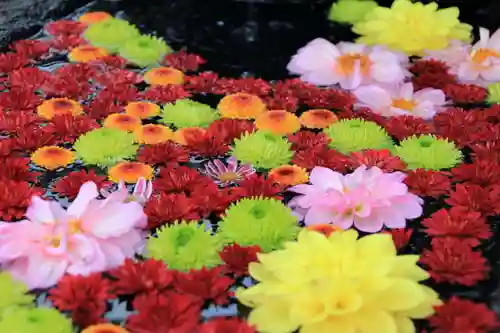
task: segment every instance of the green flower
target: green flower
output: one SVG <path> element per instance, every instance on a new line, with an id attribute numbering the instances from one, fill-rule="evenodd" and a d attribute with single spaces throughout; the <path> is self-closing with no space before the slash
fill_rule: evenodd
<path id="1" fill-rule="evenodd" d="M 490 104 L 500 104 L 500 83 L 493 83 L 488 85 L 488 96 L 486 102 Z"/>
<path id="2" fill-rule="evenodd" d="M 359 119 L 351 119 L 347 120 L 342 120 L 333 124 L 324 130 L 325 134 L 331 139 L 329 146 L 343 153 L 347 153 L 369 149 L 390 149 L 394 146 L 392 140 L 385 130 L 375 123 Z"/>
<path id="3" fill-rule="evenodd" d="M 144 35 L 128 41 L 119 48 L 119 55 L 126 59 L 131 63 L 135 64 L 141 67 L 146 67 L 158 63 L 164 55 L 172 51 L 163 39 L 148 35 Z"/>
<path id="4" fill-rule="evenodd" d="M 135 157 L 138 147 L 135 143 L 135 139 L 134 135 L 117 129 L 109 128 L 99 128 L 86 133 L 80 136 L 75 143 L 73 147 L 82 161 L 88 165 L 111 166 L 122 160 L 131 159 Z"/>
<path id="5" fill-rule="evenodd" d="M 165 262 L 169 268 L 179 270 L 186 271 L 192 269 L 200 269 L 203 267 L 211 268 L 220 264 L 219 250 L 222 248 L 222 244 L 217 237 L 211 235 L 210 231 L 205 231 L 204 227 L 199 225 L 194 221 L 187 222 L 183 221 L 180 223 L 176 223 L 172 225 L 167 225 L 158 230 L 156 237 L 149 238 L 146 247 L 148 256 Z"/>
<path id="6" fill-rule="evenodd" d="M 349 24 L 354 24 L 358 22 L 363 20 L 367 13 L 378 7 L 377 1 L 369 0 L 340 0 L 333 4 L 330 10 L 328 18 L 335 22 Z"/>
<path id="7" fill-rule="evenodd" d="M 438 170 L 451 168 L 461 162 L 462 156 L 461 151 L 456 148 L 455 144 L 444 139 L 439 139 L 432 135 L 422 135 L 421 137 L 413 136 L 400 142 L 400 145 L 395 147 L 395 154 L 401 158 L 407 165 L 409 169 L 416 169 L 418 168 Z"/>
<path id="8" fill-rule="evenodd" d="M 259 197 L 260 198 L 245 198 L 234 204 L 227 209 L 223 218 L 218 225 L 218 234 L 225 242 L 230 243 L 234 242 L 244 246 L 258 245 L 265 252 L 281 248 L 284 242 L 294 240 L 299 230 L 297 223 L 297 219 L 292 213 L 290 209 L 279 200 Z"/>
<path id="9" fill-rule="evenodd" d="M 120 47 L 130 40 L 139 37 L 140 33 L 138 29 L 124 20 L 115 18 L 112 18 L 107 20 L 90 25 L 83 34 L 83 36 L 91 45 L 105 48 L 111 52 L 117 52 Z"/>
<path id="10" fill-rule="evenodd" d="M 175 102 L 164 105 L 161 121 L 166 124 L 171 124 L 177 128 L 196 127 L 207 127 L 214 121 L 219 118 L 218 113 L 208 105 L 187 99 L 183 99 Z"/>
<path id="11" fill-rule="evenodd" d="M 28 287 L 21 282 L 14 280 L 12 276 L 9 273 L 3 272 L 0 275 L 0 314 L 7 310 L 8 308 L 13 307 L 24 306 L 31 307 L 34 297 L 28 294 Z"/>
<path id="12" fill-rule="evenodd" d="M 73 333 L 73 328 L 70 320 L 54 308 L 46 308 L 42 307 L 33 309 L 19 308 L 8 312 L 8 315 L 3 316 L 0 320 L 0 332 L 5 333 Z"/>
<path id="13" fill-rule="evenodd" d="M 271 169 L 288 163 L 292 160 L 293 153 L 290 149 L 291 145 L 285 138 L 263 131 L 258 131 L 251 133 L 247 133 L 240 138 L 235 140 L 234 146 L 232 149 L 232 155 L 242 162 L 253 164 L 256 168 Z"/>

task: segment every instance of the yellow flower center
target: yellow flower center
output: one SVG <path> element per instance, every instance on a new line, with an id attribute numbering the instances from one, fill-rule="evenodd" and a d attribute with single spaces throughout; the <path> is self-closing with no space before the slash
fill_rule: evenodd
<path id="1" fill-rule="evenodd" d="M 360 68 L 360 73 L 363 75 L 368 75 L 372 62 L 368 56 L 361 54 L 355 53 L 346 54 L 341 56 L 337 58 L 336 69 L 339 74 L 346 75 L 352 75 L 355 69 L 356 64 L 358 64 Z"/>
<path id="2" fill-rule="evenodd" d="M 487 67 L 482 63 L 490 57 L 500 58 L 500 53 L 492 49 L 482 48 L 477 50 L 473 51 L 472 56 L 472 62 L 475 67 L 479 68 L 483 68 Z"/>
<path id="3" fill-rule="evenodd" d="M 239 177 L 239 175 L 235 172 L 224 172 L 219 176 L 219 180 L 224 182 L 228 182 L 237 180 Z"/>
<path id="4" fill-rule="evenodd" d="M 51 238 L 50 237 L 49 242 L 50 246 L 54 248 L 58 248 L 61 244 L 61 236 L 55 236 Z"/>
<path id="5" fill-rule="evenodd" d="M 82 233 L 80 232 L 82 232 L 81 223 L 82 225 L 81 220 L 75 219 L 68 222 L 69 226 L 68 230 L 70 234 Z"/>
<path id="6" fill-rule="evenodd" d="M 415 107 L 417 105 L 413 100 L 399 99 L 394 99 L 392 102 L 392 106 L 403 110 L 412 111 Z"/>

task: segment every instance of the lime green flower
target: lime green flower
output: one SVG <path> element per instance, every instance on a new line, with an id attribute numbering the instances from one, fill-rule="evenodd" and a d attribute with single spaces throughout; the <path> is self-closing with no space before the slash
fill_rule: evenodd
<path id="1" fill-rule="evenodd" d="M 115 18 L 111 18 L 91 25 L 87 28 L 83 34 L 83 36 L 91 45 L 104 48 L 111 52 L 115 52 L 128 41 L 136 38 L 140 36 L 139 30 L 134 26 L 124 20 Z"/>
<path id="2" fill-rule="evenodd" d="M 284 138 L 265 131 L 257 131 L 252 133 L 247 133 L 240 138 L 235 140 L 234 146 L 232 149 L 232 155 L 242 162 L 253 164 L 254 167 L 264 169 L 271 169 L 288 163 L 292 160 L 293 153 L 290 148 L 291 144 Z"/>
<path id="3" fill-rule="evenodd" d="M 187 99 L 183 99 L 175 102 L 164 105 L 161 121 L 166 124 L 171 124 L 177 128 L 196 127 L 207 127 L 214 121 L 219 118 L 218 113 L 208 105 Z"/>
<path id="4" fill-rule="evenodd" d="M 500 104 L 500 83 L 493 83 L 488 85 L 488 94 L 487 103 L 492 104 Z"/>
<path id="5" fill-rule="evenodd" d="M 138 147 L 135 143 L 135 135 L 117 129 L 109 128 L 99 128 L 86 133 L 78 138 L 73 147 L 82 161 L 88 165 L 111 166 L 122 160 L 131 159 L 135 157 Z"/>
<path id="6" fill-rule="evenodd" d="M 33 296 L 28 294 L 28 288 L 21 282 L 14 280 L 12 276 L 9 273 L 3 272 L 0 275 L 0 315 L 10 307 L 26 306 L 28 307 L 32 305 L 34 298 Z"/>
<path id="7" fill-rule="evenodd" d="M 205 231 L 204 226 L 198 226 L 197 221 L 183 222 L 167 225 L 157 231 L 157 236 L 149 238 L 146 247 L 148 256 L 165 262 L 169 268 L 179 270 L 186 271 L 192 269 L 200 269 L 204 267 L 210 268 L 222 263 L 218 253 L 222 246 L 222 244 L 217 237 L 211 235 L 210 231 Z"/>
<path id="8" fill-rule="evenodd" d="M 401 158 L 407 165 L 409 169 L 415 169 L 420 168 L 438 170 L 451 168 L 460 163 L 462 159 L 462 155 L 461 151 L 457 149 L 454 143 L 444 139 L 439 139 L 432 135 L 422 135 L 421 137 L 413 136 L 400 142 L 400 145 L 395 147 L 395 154 Z"/>
<path id="9" fill-rule="evenodd" d="M 163 39 L 148 35 L 144 35 L 128 41 L 119 48 L 119 55 L 126 59 L 130 62 L 141 67 L 146 67 L 158 63 L 163 57 L 163 56 L 172 51 Z"/>
<path id="10" fill-rule="evenodd" d="M 378 7 L 377 2 L 372 0 L 339 0 L 338 2 L 334 3 L 330 9 L 329 15 L 329 19 L 335 22 L 349 24 L 353 24 L 362 21 L 366 15 L 374 9 Z"/>
<path id="11" fill-rule="evenodd" d="M 0 320 L 0 332 L 5 333 L 73 333 L 73 328 L 70 319 L 66 317 L 55 309 L 53 308 L 35 308 L 31 309 L 23 308 L 19 308 L 8 312 L 8 315 L 3 316 Z"/>
<path id="12" fill-rule="evenodd" d="M 244 246 L 258 245 L 265 253 L 282 247 L 285 242 L 294 240 L 299 230 L 297 218 L 293 215 L 290 209 L 279 200 L 259 197 L 260 198 L 245 198 L 234 204 L 227 209 L 223 218 L 219 223 L 218 234 L 226 243 L 230 243 L 234 242 Z"/>

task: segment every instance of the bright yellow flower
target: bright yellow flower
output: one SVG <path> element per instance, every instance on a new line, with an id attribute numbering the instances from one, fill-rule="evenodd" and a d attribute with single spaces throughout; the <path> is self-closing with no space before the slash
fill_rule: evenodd
<path id="1" fill-rule="evenodd" d="M 394 50 L 402 51 L 410 55 L 421 55 L 424 50 L 439 50 L 447 47 L 451 40 L 458 40 L 469 41 L 471 37 L 472 26 L 459 22 L 459 8 L 453 7 L 438 10 L 438 5 L 434 2 L 425 5 L 420 2 L 413 3 L 409 0 L 395 0 L 391 8 L 377 7 L 366 15 L 364 19 L 353 26 L 353 31 L 361 36 L 357 41 L 368 45 L 384 44 Z"/>
<path id="2" fill-rule="evenodd" d="M 259 254 L 259 263 L 251 263 L 249 269 L 251 276 L 260 283 L 245 290 L 239 289 L 236 296 L 244 304 L 254 308 L 248 320 L 262 333 L 290 333 L 298 329 L 303 333 L 330 333 L 334 332 L 379 333 L 415 333 L 415 328 L 411 320 L 425 318 L 434 312 L 433 306 L 441 304 L 437 294 L 431 289 L 418 283 L 429 277 L 428 273 L 416 265 L 419 258 L 415 255 L 398 256 L 390 234 L 374 234 L 358 239 L 358 233 L 353 230 L 332 232 L 328 237 L 320 233 L 304 229 L 299 235 L 297 241 L 287 243 L 284 249 L 265 254 Z"/>

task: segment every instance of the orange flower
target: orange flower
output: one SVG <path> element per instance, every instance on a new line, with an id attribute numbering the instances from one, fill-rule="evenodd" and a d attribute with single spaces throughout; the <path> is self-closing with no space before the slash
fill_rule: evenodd
<path id="1" fill-rule="evenodd" d="M 269 175 L 268 175 L 270 179 L 279 184 L 287 186 L 291 186 L 299 184 L 306 183 L 309 179 L 307 170 L 303 168 L 296 165 L 284 165 L 270 170 Z"/>
<path id="2" fill-rule="evenodd" d="M 112 17 L 113 16 L 106 12 L 102 11 L 97 11 L 93 12 L 89 12 L 85 13 L 79 17 L 79 21 L 82 23 L 88 24 L 92 24 L 96 23 L 112 18 Z"/>
<path id="3" fill-rule="evenodd" d="M 160 107 L 156 104 L 151 102 L 143 101 L 138 101 L 134 102 L 129 102 L 125 108 L 125 113 L 130 115 L 136 117 L 143 119 L 154 117 L 160 115 Z"/>
<path id="4" fill-rule="evenodd" d="M 145 73 L 144 78 L 145 82 L 151 85 L 164 85 L 179 84 L 183 84 L 184 80 L 184 73 L 177 69 L 169 67 L 158 67 L 152 69 Z"/>
<path id="5" fill-rule="evenodd" d="M 168 127 L 163 125 L 155 124 L 148 124 L 142 126 L 134 132 L 138 139 L 139 143 L 144 144 L 157 144 L 165 142 L 173 138 L 174 135 L 172 130 Z"/>
<path id="6" fill-rule="evenodd" d="M 116 183 L 120 182 L 122 180 L 127 183 L 136 183 L 141 177 L 147 180 L 151 179 L 153 175 L 153 168 L 145 163 L 137 162 L 121 162 L 108 170 L 108 178 L 112 181 Z"/>
<path id="7" fill-rule="evenodd" d="M 282 135 L 291 134 L 299 130 L 301 125 L 298 117 L 293 114 L 288 112 L 284 110 L 272 110 L 261 114 L 256 118 L 255 123 L 257 129 L 262 130 L 267 130 L 277 135 Z"/>
<path id="8" fill-rule="evenodd" d="M 109 323 L 106 323 L 102 324 L 98 324 L 90 326 L 84 329 L 81 333 L 129 333 L 129 331 L 125 329 L 120 326 Z"/>
<path id="9" fill-rule="evenodd" d="M 109 128 L 113 128 L 125 131 L 131 131 L 129 132 L 135 131 L 141 127 L 141 120 L 138 118 L 128 114 L 120 113 L 114 113 L 116 114 L 111 114 L 103 121 L 103 126 Z"/>
<path id="10" fill-rule="evenodd" d="M 266 105 L 258 96 L 246 93 L 236 93 L 225 96 L 221 99 L 217 107 L 222 117 L 226 118 L 245 119 L 255 119 L 259 115 L 266 111 Z"/>
<path id="11" fill-rule="evenodd" d="M 325 109 L 314 109 L 304 112 L 300 117 L 300 121 L 302 125 L 307 128 L 317 129 L 321 128 L 325 128 L 329 126 L 333 123 L 338 121 L 337 117 L 332 111 Z"/>
<path id="12" fill-rule="evenodd" d="M 323 234 L 328 237 L 330 234 L 336 231 L 340 231 L 343 229 L 339 227 L 334 225 L 328 224 L 316 224 L 314 225 L 310 225 L 305 228 L 312 231 L 314 231 L 319 232 Z"/>
<path id="13" fill-rule="evenodd" d="M 70 114 L 74 116 L 79 115 L 83 113 L 83 109 L 81 105 L 77 101 L 66 98 L 53 98 L 45 101 L 37 107 L 37 111 L 38 115 L 48 120 L 49 120 L 56 116 L 66 114 Z"/>
<path id="14" fill-rule="evenodd" d="M 90 45 L 82 45 L 84 46 L 79 46 L 72 49 L 68 54 L 68 59 L 72 62 L 79 62 L 84 63 L 94 61 L 100 59 L 109 55 L 108 51 L 106 49 L 92 46 Z"/>
<path id="15" fill-rule="evenodd" d="M 174 141 L 182 145 L 186 145 L 187 144 L 186 139 L 186 137 L 189 137 L 191 135 L 198 134 L 198 133 L 203 135 L 204 134 L 206 130 L 202 128 L 198 127 L 192 127 L 188 128 L 184 128 L 180 129 L 175 132 L 174 133 Z"/>
<path id="16" fill-rule="evenodd" d="M 31 155 L 31 161 L 38 166 L 42 167 L 48 170 L 54 170 L 68 165 L 75 161 L 75 154 L 70 150 L 55 146 L 46 146 L 38 149 Z"/>

